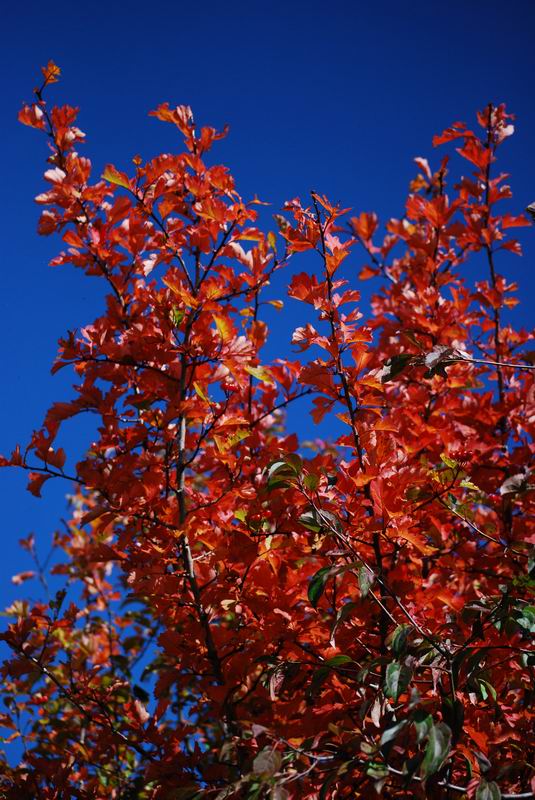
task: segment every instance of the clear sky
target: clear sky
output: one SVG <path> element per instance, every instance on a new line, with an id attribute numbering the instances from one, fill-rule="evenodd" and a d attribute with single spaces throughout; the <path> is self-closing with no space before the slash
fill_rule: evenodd
<path id="1" fill-rule="evenodd" d="M 269 200 L 276 212 L 284 199 L 316 190 L 357 210 L 376 210 L 383 219 L 400 215 L 415 156 L 429 155 L 436 166 L 439 156 L 431 150 L 431 137 L 456 119 L 473 123 L 475 111 L 489 102 L 505 102 L 517 116 L 517 133 L 503 148 L 502 169 L 512 174 L 515 213 L 535 199 L 535 135 L 534 79 L 535 3 L 531 0 L 467 0 L 427 1 L 357 0 L 246 2 L 160 2 L 77 2 L 31 0 L 3 5 L 0 58 L 3 197 L 2 208 L 2 290 L 0 294 L 0 354 L 2 369 L 0 452 L 9 452 L 18 441 L 25 443 L 52 401 L 69 397 L 71 376 L 65 371 L 49 376 L 57 340 L 65 331 L 92 321 L 102 307 L 103 285 L 71 269 L 51 269 L 46 263 L 60 248 L 60 242 L 36 236 L 38 210 L 32 199 L 41 191 L 46 148 L 43 136 L 15 122 L 21 100 L 31 100 L 41 65 L 52 59 L 63 68 L 62 82 L 51 89 L 48 97 L 81 106 L 80 125 L 89 135 L 84 150 L 99 171 L 107 161 L 126 169 L 135 153 L 146 157 L 178 147 L 175 130 L 148 117 L 146 113 L 162 101 L 191 104 L 200 123 L 230 126 L 230 135 L 216 150 L 217 159 L 231 168 L 243 196 Z M 25 475 L 0 470 L 2 557 L 0 564 L 0 606 L 23 593 L 37 594 L 37 587 L 14 587 L 9 580 L 13 573 L 32 566 L 17 545 L 18 539 L 34 530 L 43 553 L 65 510 L 65 486 L 50 481 L 40 502 L 25 492 Z M 523 304 L 513 313 L 524 326 L 533 322 L 535 228 L 520 230 L 526 258 L 505 257 L 498 268 L 520 284 Z M 80 423 L 69 428 L 62 442 L 75 457 L 89 444 L 91 432 Z M 286 349 L 292 319 L 278 317 L 277 344 Z M 301 425 L 297 412 L 291 424 Z"/>

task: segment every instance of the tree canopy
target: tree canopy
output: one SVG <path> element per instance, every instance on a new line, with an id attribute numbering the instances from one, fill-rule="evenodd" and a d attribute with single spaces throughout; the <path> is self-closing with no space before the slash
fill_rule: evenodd
<path id="1" fill-rule="evenodd" d="M 2 761 L 3 798 L 127 800 L 398 798 L 533 798 L 533 592 L 534 490 L 532 464 L 535 401 L 532 333 L 514 328 L 508 310 L 518 302 L 518 286 L 498 271 L 501 250 L 521 254 L 515 230 L 529 220 L 503 210 L 512 194 L 496 164 L 499 149 L 513 133 L 512 117 L 501 104 L 479 111 L 474 129 L 457 122 L 434 139 L 440 156 L 417 158 L 403 216 L 380 225 L 376 214 L 341 208 L 318 192 L 288 201 L 268 231 L 259 222 L 260 199 L 242 200 L 227 168 L 213 162 L 212 147 L 226 132 L 198 126 L 189 107 L 162 104 L 151 114 L 176 127 L 184 149 L 134 163 L 128 173 L 110 165 L 93 180 L 75 107 L 47 105 L 44 96 L 61 71 L 50 61 L 32 104 L 23 106 L 19 120 L 45 134 L 49 149 L 39 233 L 60 235 L 65 247 L 52 263 L 73 266 L 103 280 L 107 293 L 105 313 L 62 338 L 53 371 L 69 367 L 77 380 L 74 397 L 53 404 L 28 444 L 0 461 L 29 472 L 29 490 L 37 496 L 50 479 L 70 484 L 70 519 L 53 537 L 62 558 L 51 569 L 65 584 L 55 596 L 12 604 L 3 638 L 12 652 L 2 666 L 5 741 L 21 739 L 21 762 Z M 261 352 L 269 336 L 265 306 L 287 313 L 269 285 L 278 270 L 286 270 L 288 296 L 304 304 L 286 353 L 268 361 Z M 87 412 L 98 419 L 97 435 L 71 471 L 56 440 L 64 421 Z M 322 435 L 302 442 L 286 422 L 287 406 L 306 403 Z M 36 558 L 37 569 L 16 575 L 17 582 L 43 576 L 31 536 L 20 543 Z M 360 308 L 359 280 L 376 282 L 370 309 Z"/>

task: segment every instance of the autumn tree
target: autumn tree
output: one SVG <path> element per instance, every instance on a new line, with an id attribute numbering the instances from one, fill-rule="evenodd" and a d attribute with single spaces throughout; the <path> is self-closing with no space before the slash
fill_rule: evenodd
<path id="1" fill-rule="evenodd" d="M 512 194 L 496 164 L 498 150 L 514 130 L 504 106 L 487 105 L 478 115 L 475 131 L 458 122 L 433 141 L 448 153 L 433 165 L 419 157 L 403 215 L 381 227 L 375 214 L 339 208 L 320 194 L 287 202 L 269 233 L 258 222 L 258 200 L 242 200 L 226 167 L 207 165 L 206 154 L 224 133 L 196 125 L 190 107 L 160 105 L 152 115 L 176 127 L 183 151 L 135 161 L 129 173 L 110 165 L 93 182 L 75 107 L 49 107 L 43 97 L 60 70 L 50 62 L 34 101 L 21 110 L 20 121 L 43 132 L 50 148 L 39 233 L 61 235 L 65 247 L 52 264 L 73 266 L 101 279 L 107 292 L 105 313 L 62 338 L 53 371 L 69 367 L 76 377 L 75 396 L 54 404 L 29 442 L 1 463 L 29 471 L 29 490 L 37 496 L 50 479 L 70 484 L 70 519 L 53 537 L 62 556 L 52 569 L 65 583 L 53 598 L 12 604 L 3 638 L 12 653 L 2 666 L 5 741 L 23 737 L 21 763 L 2 762 L 2 796 L 10 800 L 255 798 L 320 800 L 324 798 L 533 798 L 532 721 L 534 607 L 530 603 L 534 509 L 532 463 L 535 402 L 530 333 L 513 328 L 507 310 L 517 303 L 517 286 L 500 273 L 500 251 L 521 252 L 511 230 L 528 222 L 503 210 Z M 288 296 L 305 304 L 286 354 L 267 363 L 265 307 L 284 305 L 269 289 L 273 274 L 287 269 Z M 56 440 L 64 420 L 89 412 L 98 420 L 95 438 L 72 470 Z M 302 443 L 286 424 L 285 409 L 306 403 L 324 438 Z M 358 281 L 374 278 L 376 289 L 369 311 L 359 309 Z M 472 260 L 480 275 L 473 284 L 467 264 Z M 31 537 L 21 545 L 35 555 Z"/>

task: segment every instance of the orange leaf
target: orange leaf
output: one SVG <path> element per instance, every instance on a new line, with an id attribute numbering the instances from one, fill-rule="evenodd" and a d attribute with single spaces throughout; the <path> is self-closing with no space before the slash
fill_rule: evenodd
<path id="1" fill-rule="evenodd" d="M 45 80 L 46 84 L 58 82 L 61 70 L 51 59 L 45 67 L 40 67 Z"/>

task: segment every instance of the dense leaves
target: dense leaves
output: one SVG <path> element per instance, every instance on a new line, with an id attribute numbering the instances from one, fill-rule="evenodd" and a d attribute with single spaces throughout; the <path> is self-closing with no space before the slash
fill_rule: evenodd
<path id="1" fill-rule="evenodd" d="M 421 157 L 402 216 L 386 222 L 384 235 L 375 214 L 340 209 L 318 194 L 290 201 L 275 218 L 277 233 L 259 227 L 259 200 L 243 201 L 228 170 L 205 157 L 222 133 L 196 124 L 190 107 L 160 105 L 152 115 L 176 126 L 185 149 L 122 169 L 112 165 L 93 181 L 74 107 L 47 107 L 43 91 L 60 73 L 50 62 L 33 104 L 23 107 L 20 120 L 48 134 L 51 149 L 38 231 L 61 236 L 66 246 L 52 264 L 74 266 L 102 280 L 107 292 L 105 313 L 62 338 L 54 371 L 68 366 L 76 376 L 75 396 L 53 406 L 25 449 L 18 448 L 1 463 L 28 470 L 30 491 L 38 495 L 46 481 L 64 479 L 73 484 L 70 519 L 53 539 L 62 556 L 51 570 L 65 580 L 55 598 L 12 604 L 3 638 L 12 651 L 3 666 L 5 741 L 22 740 L 21 763 L 1 765 L 4 798 L 150 799 L 297 798 L 532 797 L 533 585 L 534 489 L 532 456 L 535 396 L 529 332 L 514 330 L 507 312 L 517 302 L 515 285 L 497 271 L 500 251 L 521 252 L 510 231 L 528 222 L 500 209 L 512 193 L 495 165 L 498 150 L 514 131 L 504 106 L 488 106 L 478 114 L 476 132 L 458 122 L 434 140 L 460 163 L 460 177 L 451 178 L 447 154 L 435 170 Z M 261 352 L 269 334 L 263 311 L 284 304 L 270 293 L 272 275 L 287 268 L 288 295 L 303 305 L 287 355 L 268 362 Z M 56 442 L 64 421 L 88 412 L 98 420 L 95 438 L 74 468 Z M 307 402 L 325 437 L 304 444 L 285 425 L 287 405 Z M 377 281 L 368 320 L 359 306 L 356 275 Z M 32 538 L 21 542 L 37 564 L 15 577 L 18 584 L 44 573 Z"/>

